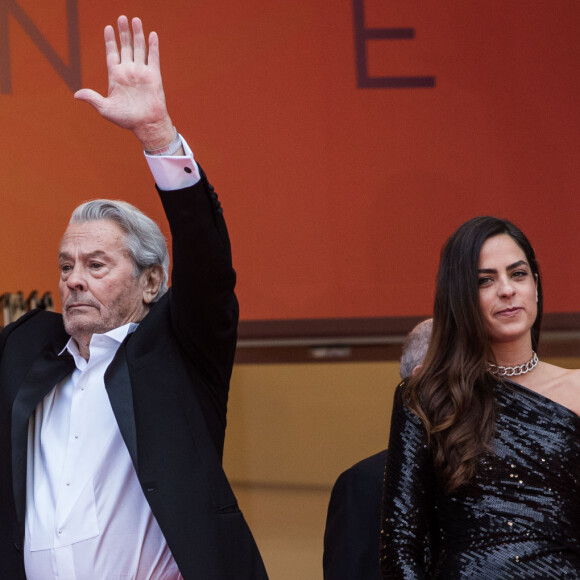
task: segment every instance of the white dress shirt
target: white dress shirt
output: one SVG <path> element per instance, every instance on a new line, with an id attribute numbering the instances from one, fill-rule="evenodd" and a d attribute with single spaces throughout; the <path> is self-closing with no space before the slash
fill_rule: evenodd
<path id="1" fill-rule="evenodd" d="M 27 470 L 26 519 L 24 555 L 27 580 L 178 580 L 182 578 L 165 539 L 145 498 L 126 446 L 123 440 L 105 389 L 104 376 L 121 343 L 139 325 L 131 323 L 101 335 L 92 335 L 88 362 L 81 356 L 72 337 L 64 348 L 74 357 L 76 369 L 50 392 L 37 407 L 29 422 Z M 187 155 L 176 157 L 160 157 L 146 156 L 155 180 L 161 189 L 172 190 L 195 184 L 200 179 L 199 171 L 187 144 L 182 140 Z"/>

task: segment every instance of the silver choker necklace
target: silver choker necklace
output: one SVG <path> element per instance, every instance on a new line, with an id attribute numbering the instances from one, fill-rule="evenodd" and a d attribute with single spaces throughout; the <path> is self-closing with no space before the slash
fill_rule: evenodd
<path id="1" fill-rule="evenodd" d="M 536 353 L 532 350 L 532 356 L 530 360 L 523 364 L 518 366 L 501 366 L 486 362 L 486 370 L 495 376 L 502 377 L 511 377 L 525 374 L 533 370 L 537 365 L 539 361 Z"/>

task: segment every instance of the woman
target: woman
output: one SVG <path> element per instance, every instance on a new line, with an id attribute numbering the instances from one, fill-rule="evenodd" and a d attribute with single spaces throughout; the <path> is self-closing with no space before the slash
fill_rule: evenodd
<path id="1" fill-rule="evenodd" d="M 384 578 L 487 579 L 580 578 L 580 371 L 569 371 L 538 360 L 536 355 L 542 311 L 542 286 L 534 251 L 523 233 L 510 222 L 491 217 L 477 217 L 463 224 L 448 240 L 442 252 L 435 297 L 433 336 L 421 373 L 400 385 L 395 396 L 383 499 L 383 517 L 381 533 L 381 567 Z"/>

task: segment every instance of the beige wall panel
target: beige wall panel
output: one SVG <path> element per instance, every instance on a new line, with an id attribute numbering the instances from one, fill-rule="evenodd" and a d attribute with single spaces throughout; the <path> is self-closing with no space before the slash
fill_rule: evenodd
<path id="1" fill-rule="evenodd" d="M 386 447 L 393 394 L 399 379 L 397 363 L 392 362 L 370 363 L 279 364 L 265 365 L 237 365 L 234 371 L 230 396 L 224 464 L 229 477 L 235 482 L 318 486 L 331 486 L 339 473 L 357 461 Z"/>

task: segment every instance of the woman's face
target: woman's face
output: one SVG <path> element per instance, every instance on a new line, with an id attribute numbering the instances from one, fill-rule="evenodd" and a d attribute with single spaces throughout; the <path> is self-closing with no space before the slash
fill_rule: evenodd
<path id="1" fill-rule="evenodd" d="M 479 297 L 480 308 L 491 343 L 503 343 L 526 339 L 530 345 L 530 330 L 536 320 L 537 312 L 537 279 L 533 274 L 523 251 L 508 234 L 500 234 L 486 240 L 481 248 L 478 265 Z"/>

